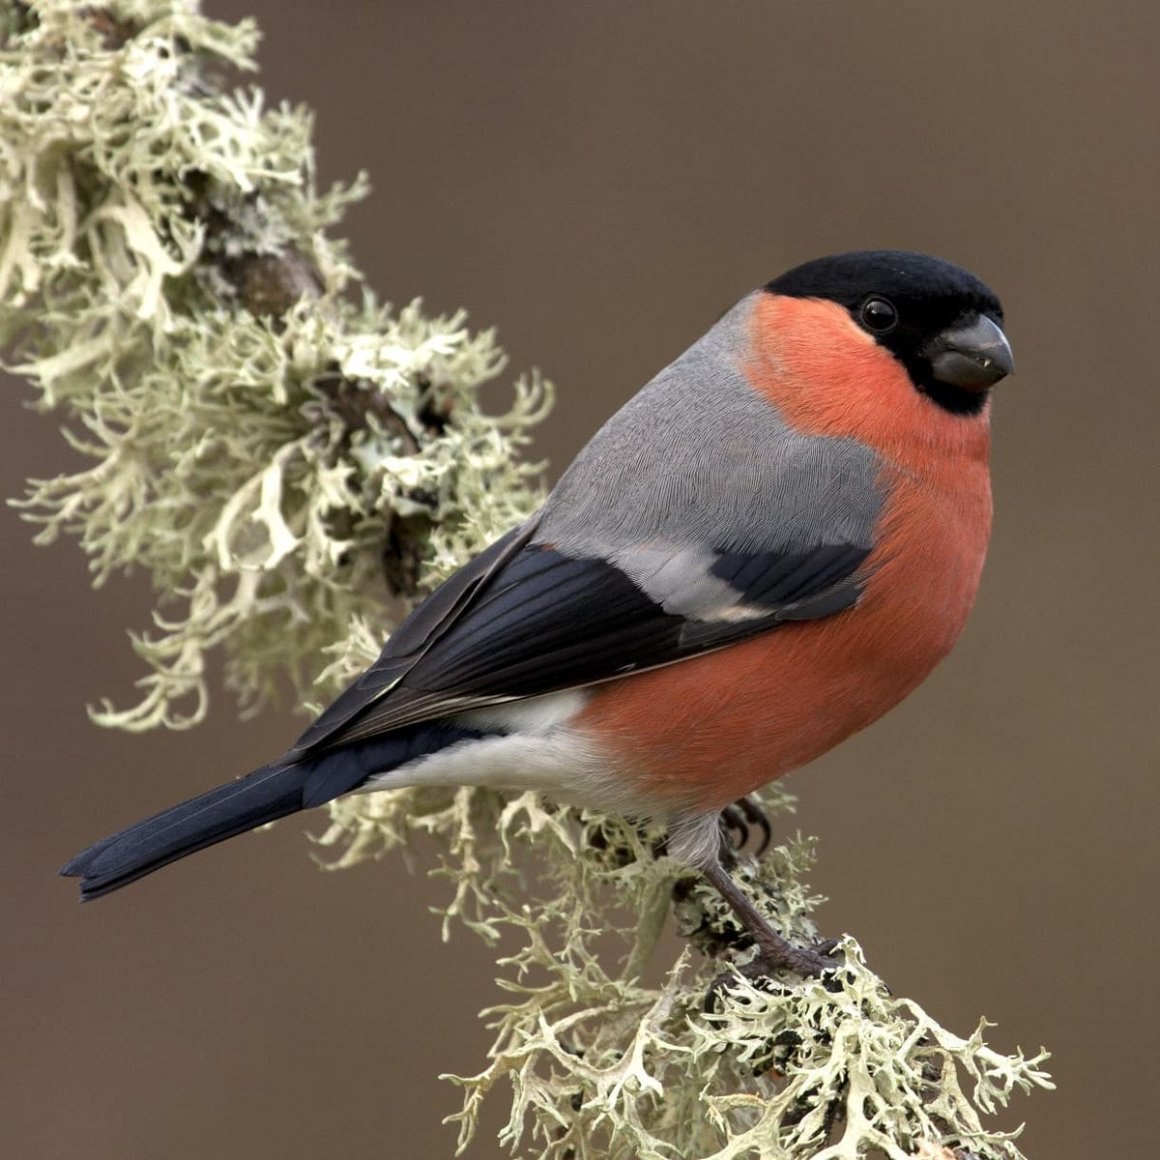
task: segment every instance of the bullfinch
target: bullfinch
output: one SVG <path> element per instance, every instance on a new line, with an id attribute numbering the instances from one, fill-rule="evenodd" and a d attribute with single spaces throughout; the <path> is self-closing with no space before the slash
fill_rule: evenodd
<path id="1" fill-rule="evenodd" d="M 773 929 L 722 865 L 719 815 L 730 803 L 820 755 L 882 715 L 915 688 L 954 645 L 975 598 L 989 537 L 992 506 L 988 466 L 990 389 L 1014 369 L 999 302 L 988 286 L 958 266 L 912 251 L 860 251 L 808 261 L 748 295 L 608 420 L 572 463 L 539 511 L 460 569 L 401 622 L 378 658 L 274 762 L 103 839 L 70 861 L 61 873 L 80 877 L 82 898 L 97 898 L 218 841 L 352 792 L 421 785 L 531 789 L 603 811 L 664 820 L 671 852 L 712 881 L 751 932 L 766 965 L 817 974 L 832 962 L 816 949 L 791 946 Z"/>

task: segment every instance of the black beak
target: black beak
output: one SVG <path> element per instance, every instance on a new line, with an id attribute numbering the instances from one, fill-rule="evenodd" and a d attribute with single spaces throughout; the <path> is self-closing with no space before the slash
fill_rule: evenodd
<path id="1" fill-rule="evenodd" d="M 980 315 L 974 320 L 944 331 L 929 343 L 924 352 L 929 360 L 935 380 L 971 391 L 984 391 L 1014 371 L 1014 362 L 1011 347 L 1002 329 L 988 316 Z"/>

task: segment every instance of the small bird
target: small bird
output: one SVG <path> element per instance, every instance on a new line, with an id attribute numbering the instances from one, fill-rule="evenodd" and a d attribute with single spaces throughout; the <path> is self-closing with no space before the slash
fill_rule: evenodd
<path id="1" fill-rule="evenodd" d="M 705 874 L 749 929 L 765 964 L 815 975 L 835 964 L 822 949 L 791 946 L 772 927 L 722 866 L 719 814 L 733 802 L 824 753 L 889 710 L 914 689 L 953 647 L 975 598 L 990 534 L 989 394 L 1014 367 L 999 300 L 981 280 L 947 261 L 905 251 L 858 251 L 808 261 L 746 296 L 604 424 L 572 463 L 539 511 L 456 572 L 402 622 L 377 659 L 272 763 L 103 839 L 70 861 L 60 873 L 80 877 L 83 899 L 100 897 L 189 854 L 257 826 L 353 792 L 419 785 L 530 788 L 599 810 L 667 823 L 670 853 Z"/>

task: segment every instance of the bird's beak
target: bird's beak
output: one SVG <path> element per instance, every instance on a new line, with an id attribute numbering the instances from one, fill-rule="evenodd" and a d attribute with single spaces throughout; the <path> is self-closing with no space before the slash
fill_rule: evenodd
<path id="1" fill-rule="evenodd" d="M 933 379 L 969 390 L 984 391 L 1014 371 L 1014 362 L 1011 347 L 1002 329 L 987 315 L 979 315 L 973 321 L 953 327 L 941 333 L 929 343 L 925 352 L 933 369 Z"/>

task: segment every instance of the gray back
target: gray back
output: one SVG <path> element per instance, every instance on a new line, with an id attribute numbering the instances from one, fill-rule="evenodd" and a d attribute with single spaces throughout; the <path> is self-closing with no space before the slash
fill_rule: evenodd
<path id="1" fill-rule="evenodd" d="M 884 501 L 876 482 L 880 463 L 873 451 L 852 439 L 805 435 L 792 430 L 768 401 L 750 386 L 737 363 L 749 344 L 746 325 L 759 291 L 741 300 L 696 343 L 658 375 L 608 421 L 579 454 L 546 502 L 534 539 L 570 555 L 612 558 L 625 567 L 627 555 L 646 551 L 709 554 L 718 551 L 799 553 L 824 544 L 871 546 L 873 527 Z"/>

